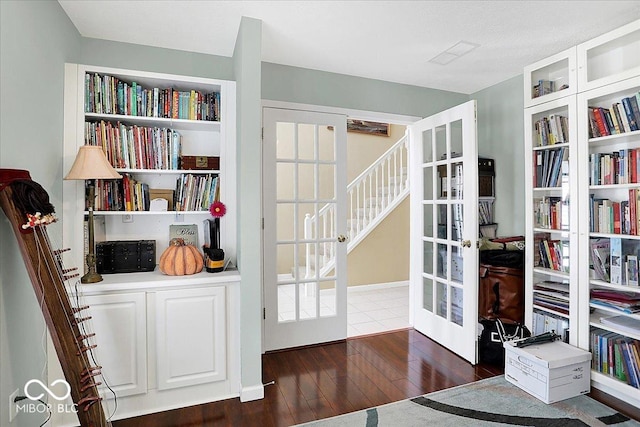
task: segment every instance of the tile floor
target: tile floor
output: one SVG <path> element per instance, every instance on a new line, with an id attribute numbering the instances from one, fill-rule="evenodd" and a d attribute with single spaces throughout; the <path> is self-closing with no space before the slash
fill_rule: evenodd
<path id="1" fill-rule="evenodd" d="M 370 285 L 349 287 L 347 302 L 347 333 L 348 337 L 371 334 L 409 327 L 409 286 L 407 281 L 406 283 L 396 283 L 385 285 Z"/>
<path id="2" fill-rule="evenodd" d="M 397 283 L 356 286 L 348 287 L 347 306 L 347 336 L 351 337 L 371 334 L 400 329 L 409 327 L 409 287 L 408 282 L 395 282 Z M 279 288 L 278 297 L 279 301 L 279 316 L 281 321 L 295 320 L 295 285 L 284 285 Z M 300 286 L 299 299 L 300 318 L 316 318 L 315 283 Z M 320 299 L 319 306 L 321 316 L 329 316 L 335 313 L 335 289 L 326 289 L 319 292 Z"/>

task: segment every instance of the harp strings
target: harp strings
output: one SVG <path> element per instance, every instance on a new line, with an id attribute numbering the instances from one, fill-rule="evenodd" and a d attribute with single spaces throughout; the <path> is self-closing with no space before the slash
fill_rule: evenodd
<path id="1" fill-rule="evenodd" d="M 82 387 L 88 385 L 87 389 L 93 388 L 95 396 L 90 397 L 84 402 L 75 402 L 78 406 L 78 411 L 87 411 L 90 406 L 97 403 L 106 406 L 106 400 L 101 397 L 98 388 L 99 382 L 96 378 L 101 377 L 103 384 L 113 394 L 115 407 L 106 420 L 100 420 L 100 427 L 111 426 L 111 418 L 117 408 L 117 396 L 102 373 L 94 351 L 95 341 L 93 333 L 92 319 L 82 315 L 83 308 L 88 306 L 83 303 L 84 295 L 78 285 L 80 281 L 78 274 L 66 276 L 75 269 L 65 269 L 62 254 L 51 251 L 51 241 L 44 225 L 33 227 L 35 240 L 38 251 L 38 276 L 44 270 L 40 267 L 44 261 L 45 270 L 51 280 L 51 283 L 55 283 L 55 277 L 59 278 L 62 284 L 62 291 L 59 286 L 54 286 L 59 305 L 63 308 L 68 329 L 74 332 L 74 323 L 81 335 L 74 340 L 78 356 L 81 360 L 86 375 L 88 375 L 87 384 L 76 384 L 80 395 L 87 390 Z M 43 256 L 47 252 L 51 253 L 51 257 Z M 97 370 L 101 372 L 97 375 L 93 375 Z M 39 280 L 41 287 L 44 281 Z"/>

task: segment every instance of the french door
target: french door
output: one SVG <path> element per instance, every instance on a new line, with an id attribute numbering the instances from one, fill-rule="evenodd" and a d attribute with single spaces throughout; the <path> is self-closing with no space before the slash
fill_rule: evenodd
<path id="1" fill-rule="evenodd" d="M 347 312 L 346 271 L 347 239 L 346 224 L 346 115 L 271 108 L 263 108 L 263 204 L 264 226 L 264 342 L 266 351 L 345 339 L 347 332 L 346 318 Z"/>
<path id="2" fill-rule="evenodd" d="M 413 323 L 416 329 L 472 363 L 477 363 L 478 279 L 478 252 L 477 247 L 478 225 L 478 167 L 477 158 L 475 100 L 466 103 L 421 120 L 410 126 L 411 198 L 410 218 L 411 238 L 410 278 L 412 294 Z"/>

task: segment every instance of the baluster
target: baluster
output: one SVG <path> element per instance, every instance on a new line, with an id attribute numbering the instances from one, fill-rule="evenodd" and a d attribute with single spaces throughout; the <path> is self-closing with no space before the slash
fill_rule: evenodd
<path id="1" fill-rule="evenodd" d="M 322 221 L 323 221 L 322 227 L 323 233 L 322 239 L 326 239 L 328 238 L 327 231 L 327 219 L 326 215 L 323 215 Z M 327 262 L 326 246 L 326 242 L 323 243 L 322 263 L 321 267 L 325 266 Z M 322 270 L 319 266 L 318 271 Z"/>
<path id="2" fill-rule="evenodd" d="M 380 204 L 379 191 L 380 187 L 379 176 L 379 169 L 377 166 L 375 169 L 374 167 L 375 173 L 375 188 L 376 190 L 375 194 L 376 210 L 376 216 L 379 215 L 380 211 Z"/>
<path id="3" fill-rule="evenodd" d="M 307 242 L 305 245 L 305 278 L 309 278 L 311 274 L 311 244 Z M 311 217 L 309 213 L 306 213 L 304 221 L 304 237 L 306 241 L 312 238 L 312 221 Z M 296 272 L 297 273 L 298 266 L 295 266 Z"/>
<path id="4" fill-rule="evenodd" d="M 349 220 L 350 221 L 349 226 L 349 235 L 350 239 L 354 239 L 353 226 L 354 219 L 353 210 L 353 189 L 349 190 Z"/>
<path id="5" fill-rule="evenodd" d="M 394 150 L 393 155 L 393 161 L 394 177 L 394 181 L 393 185 L 394 189 L 394 194 L 393 199 L 395 202 L 395 200 L 399 193 L 398 184 L 399 178 L 398 174 L 397 161 L 397 150 Z"/>
<path id="6" fill-rule="evenodd" d="M 387 195 L 388 193 L 387 200 L 387 207 L 391 202 L 391 162 L 390 158 L 386 158 L 385 162 L 387 166 Z"/>

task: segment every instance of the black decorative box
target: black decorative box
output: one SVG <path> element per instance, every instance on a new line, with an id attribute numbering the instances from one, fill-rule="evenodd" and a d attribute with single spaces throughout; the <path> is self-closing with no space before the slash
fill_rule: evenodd
<path id="1" fill-rule="evenodd" d="M 154 271 L 156 263 L 156 244 L 155 240 L 140 240 L 138 241 L 112 241 L 98 242 L 96 245 L 96 269 L 98 273 L 103 274 L 121 273 L 144 272 Z"/>

